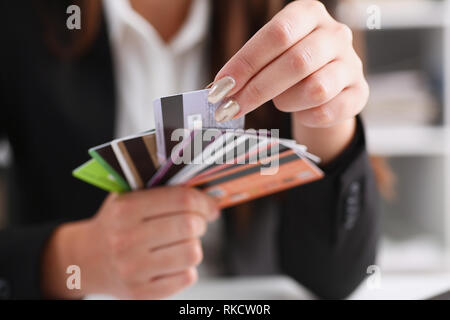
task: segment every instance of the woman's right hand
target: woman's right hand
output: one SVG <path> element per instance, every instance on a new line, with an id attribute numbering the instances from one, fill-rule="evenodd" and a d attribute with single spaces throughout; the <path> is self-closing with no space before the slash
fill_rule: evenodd
<path id="1" fill-rule="evenodd" d="M 179 187 L 163 187 L 145 191 L 139 191 L 123 195 L 112 194 L 106 200 L 96 215 L 88 220 L 63 225 L 57 229 L 51 238 L 44 253 L 42 270 L 43 274 L 43 288 L 49 297 L 62 298 L 77 298 L 94 293 L 103 293 L 126 299 L 159 299 L 169 296 L 194 283 L 197 278 L 196 266 L 202 261 L 202 252 L 200 238 L 206 231 L 208 221 L 216 219 L 220 212 L 214 200 L 198 190 Z M 65 271 L 69 265 L 78 265 L 81 270 L 81 290 L 69 290 L 66 285 L 66 281 L 69 276 Z"/>

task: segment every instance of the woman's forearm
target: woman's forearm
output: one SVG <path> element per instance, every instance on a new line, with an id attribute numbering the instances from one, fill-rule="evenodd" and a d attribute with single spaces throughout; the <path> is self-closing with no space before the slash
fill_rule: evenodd
<path id="1" fill-rule="evenodd" d="M 326 128 L 313 128 L 304 126 L 298 118 L 302 115 L 299 113 L 292 113 L 292 135 L 297 142 L 307 146 L 309 152 L 313 153 L 321 158 L 321 165 L 329 163 L 345 150 L 345 149 L 350 143 L 355 133 L 356 125 L 356 119 L 352 118 L 334 126 Z"/>

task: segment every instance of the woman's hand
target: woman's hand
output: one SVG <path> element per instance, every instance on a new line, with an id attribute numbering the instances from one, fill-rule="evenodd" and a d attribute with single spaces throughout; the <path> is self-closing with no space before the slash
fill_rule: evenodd
<path id="1" fill-rule="evenodd" d="M 330 160 L 343 149 L 353 136 L 355 124 L 354 118 L 364 107 L 368 99 L 369 89 L 363 74 L 362 64 L 352 45 L 352 32 L 348 27 L 334 20 L 328 13 L 322 3 L 312 0 L 299 0 L 288 5 L 250 39 L 229 61 L 217 75 L 209 96 L 210 102 L 215 103 L 227 97 L 222 106 L 217 109 L 216 116 L 217 121 L 224 121 L 242 116 L 268 101 L 272 99 L 276 107 L 281 111 L 293 113 L 293 135 L 326 161 Z"/>
<path id="2" fill-rule="evenodd" d="M 155 188 L 150 191 L 139 191 L 124 195 L 110 195 L 94 218 L 86 221 L 64 225 L 57 229 L 46 249 L 43 262 L 43 283 L 44 289 L 50 297 L 63 298 L 77 298 L 93 293 L 104 293 L 127 299 L 157 299 L 169 296 L 194 283 L 197 279 L 196 266 L 202 261 L 202 250 L 199 238 L 206 232 L 207 222 L 217 218 L 220 212 L 213 199 L 197 190 L 178 187 Z M 81 290 L 67 290 L 66 281 L 68 276 L 65 272 L 68 265 L 78 265 L 81 270 Z"/>

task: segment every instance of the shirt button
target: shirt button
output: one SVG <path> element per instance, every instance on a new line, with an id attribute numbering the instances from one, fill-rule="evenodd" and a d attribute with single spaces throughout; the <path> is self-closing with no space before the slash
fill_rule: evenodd
<path id="1" fill-rule="evenodd" d="M 10 289 L 8 284 L 5 279 L 0 279 L 0 300 L 5 300 L 10 298 Z"/>

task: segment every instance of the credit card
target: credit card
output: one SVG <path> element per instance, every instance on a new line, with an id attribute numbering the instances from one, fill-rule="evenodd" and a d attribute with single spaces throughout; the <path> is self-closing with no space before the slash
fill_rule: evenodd
<path id="1" fill-rule="evenodd" d="M 132 190 L 143 189 L 147 183 L 157 171 L 159 167 L 159 165 L 156 154 L 156 136 L 154 130 L 120 139 L 114 140 L 111 144 L 113 150 L 119 164 Z"/>
<path id="2" fill-rule="evenodd" d="M 266 139 L 265 141 L 261 141 L 258 145 L 254 146 L 249 152 L 238 157 L 234 163 L 213 166 L 209 168 L 205 171 L 197 175 L 191 179 L 186 183 L 190 185 L 198 185 L 216 178 L 220 176 L 224 176 L 229 172 L 231 172 L 237 168 L 242 168 L 243 165 L 257 164 L 259 162 L 263 161 L 267 158 L 272 156 L 272 152 L 280 154 L 290 149 L 282 145 L 278 146 L 272 150 L 273 142 L 272 140 Z"/>
<path id="3" fill-rule="evenodd" d="M 127 181 L 110 143 L 107 143 L 102 145 L 89 149 L 89 153 L 91 156 L 93 158 L 108 171 L 125 191 L 130 191 L 131 189 Z"/>
<path id="4" fill-rule="evenodd" d="M 224 155 L 223 164 L 213 164 L 202 169 L 200 172 L 190 179 L 190 183 L 194 180 L 196 181 L 223 169 L 236 164 L 241 164 L 256 163 L 257 160 L 265 156 L 270 155 L 271 149 L 267 149 L 272 146 L 274 142 L 271 138 L 266 135 L 257 135 L 245 133 L 248 137 L 244 144 L 244 148 L 241 148 L 241 145 L 236 145 L 236 147 L 228 152 Z M 229 159 L 234 160 L 230 163 Z"/>
<path id="5" fill-rule="evenodd" d="M 214 104 L 210 104 L 207 99 L 209 90 L 205 89 L 161 98 L 154 101 L 154 112 L 156 127 L 158 159 L 161 164 L 170 156 L 173 147 L 178 143 L 176 141 L 172 141 L 171 137 L 174 130 L 182 128 L 191 129 L 207 128 L 228 129 L 244 129 L 244 117 L 221 123 L 215 121 L 214 115 L 216 110 L 220 105 L 220 103 Z"/>
<path id="6" fill-rule="evenodd" d="M 274 157 L 279 157 L 278 162 L 279 166 L 276 174 L 270 175 L 261 175 L 261 168 L 265 167 L 272 160 L 272 156 L 257 164 L 241 165 L 221 175 L 212 177 L 212 178 L 201 183 L 186 184 L 187 186 L 199 188 L 216 199 L 220 207 L 224 208 L 232 206 L 294 187 L 320 179 L 325 175 L 313 162 L 304 157 L 300 157 L 294 150 L 288 150 Z"/>
<path id="7" fill-rule="evenodd" d="M 217 143 L 217 141 L 223 143 L 221 139 L 223 132 L 218 129 L 204 129 L 200 130 L 187 130 L 184 138 L 172 149 L 171 154 L 158 171 L 152 178 L 147 185 L 147 188 L 166 184 L 169 180 L 182 170 L 185 166 L 198 161 L 198 157 L 202 155 L 205 150 L 210 150 L 208 148 L 210 144 Z"/>
<path id="8" fill-rule="evenodd" d="M 122 185 L 118 183 L 114 176 L 107 171 L 95 158 L 90 160 L 73 171 L 73 176 L 79 179 L 97 187 L 109 192 L 116 192 L 121 193 L 127 191 Z"/>
<path id="9" fill-rule="evenodd" d="M 235 160 L 239 155 L 248 153 L 251 145 L 252 146 L 257 143 L 257 137 L 253 136 L 237 134 L 235 131 L 225 131 L 225 133 L 218 139 L 206 147 L 201 157 L 201 161 L 194 161 L 194 163 L 187 165 L 168 181 L 168 185 L 175 185 L 184 183 L 194 177 L 204 169 L 212 166 L 225 164 L 227 163 L 234 163 Z"/>

